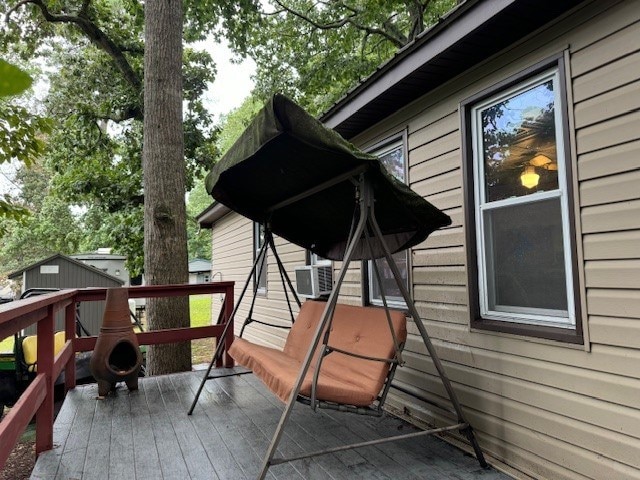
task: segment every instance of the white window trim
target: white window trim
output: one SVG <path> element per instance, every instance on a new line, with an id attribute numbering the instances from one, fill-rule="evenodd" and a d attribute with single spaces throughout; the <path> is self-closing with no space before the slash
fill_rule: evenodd
<path id="1" fill-rule="evenodd" d="M 264 287 L 260 286 L 259 281 L 259 277 L 258 273 L 261 265 L 256 265 L 256 270 L 253 275 L 254 279 L 254 284 L 257 285 L 256 293 L 262 295 L 266 295 L 268 287 L 268 264 L 266 252 L 265 251 L 264 264 L 265 273 L 264 271 L 265 284 Z M 257 257 L 259 253 L 261 247 L 259 244 L 259 237 L 260 239 L 259 231 L 261 224 L 257 222 L 253 222 L 253 240 L 254 262 Z"/>
<path id="2" fill-rule="evenodd" d="M 408 157 L 405 144 L 405 136 L 401 134 L 389 138 L 375 145 L 366 151 L 369 153 L 381 157 L 400 147 L 403 151 L 404 165 L 404 183 L 408 184 Z M 368 285 L 367 300 L 368 303 L 375 306 L 385 306 L 381 298 L 374 298 L 374 284 L 375 272 L 373 269 L 372 260 L 366 261 L 367 287 Z M 408 307 L 402 296 L 393 296 L 385 295 L 386 302 L 389 307 L 402 309 Z M 410 292 L 410 264 L 409 249 L 404 252 L 407 257 L 407 283 L 406 287 Z"/>
<path id="3" fill-rule="evenodd" d="M 331 266 L 333 262 L 329 259 L 323 258 L 312 252 L 309 252 L 309 265 L 314 265 Z"/>
<path id="4" fill-rule="evenodd" d="M 573 291 L 573 280 L 572 276 L 573 264 L 571 256 L 570 227 L 564 138 L 563 131 L 563 117 L 562 112 L 565 106 L 562 100 L 561 94 L 559 69 L 557 67 L 519 83 L 515 86 L 474 105 L 471 109 L 471 126 L 473 138 L 474 201 L 477 233 L 476 238 L 477 242 L 478 284 L 480 311 L 482 318 L 516 323 L 572 329 L 576 329 L 576 316 Z M 508 312 L 489 309 L 487 265 L 485 259 L 485 245 L 484 212 L 492 209 L 546 200 L 552 198 L 560 198 L 564 256 L 565 276 L 567 299 L 567 312 L 542 309 L 511 308 Z M 554 117 L 556 129 L 556 149 L 558 160 L 558 189 L 550 192 L 539 192 L 525 196 L 485 203 L 484 172 L 482 157 L 482 137 L 480 125 L 480 112 L 485 108 L 500 102 L 549 80 L 553 80 L 554 94 Z"/>

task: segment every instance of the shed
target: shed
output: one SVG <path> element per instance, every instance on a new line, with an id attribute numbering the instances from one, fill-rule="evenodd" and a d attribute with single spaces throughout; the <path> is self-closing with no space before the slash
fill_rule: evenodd
<path id="1" fill-rule="evenodd" d="M 210 260 L 203 259 L 199 258 L 195 258 L 190 260 L 188 264 L 189 276 L 189 283 L 204 283 L 209 282 L 211 278 L 211 274 L 212 264 Z"/>
<path id="2" fill-rule="evenodd" d="M 97 252 L 83 253 L 70 255 L 70 257 L 104 272 L 111 276 L 119 279 L 123 281 L 125 286 L 130 286 L 130 276 L 128 271 L 125 266 L 127 256 L 108 253 L 104 253 L 99 250 Z"/>
<path id="3" fill-rule="evenodd" d="M 125 284 L 123 280 L 112 276 L 99 269 L 81 262 L 62 254 L 56 254 L 8 275 L 9 279 L 22 283 L 22 292 L 35 288 L 50 288 L 61 289 L 95 287 L 121 287 Z M 101 325 L 104 307 L 104 301 L 99 302 L 85 302 L 80 305 L 79 313 L 82 324 L 92 335 L 97 335 Z M 64 319 L 61 313 L 56 319 L 56 330 L 64 330 Z M 27 330 L 27 334 L 32 334 L 36 331 Z"/>

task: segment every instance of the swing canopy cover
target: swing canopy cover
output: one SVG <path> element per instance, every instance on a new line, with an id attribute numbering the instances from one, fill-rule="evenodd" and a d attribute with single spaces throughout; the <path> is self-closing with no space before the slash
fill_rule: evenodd
<path id="1" fill-rule="evenodd" d="M 389 249 L 393 253 L 406 249 L 423 241 L 435 230 L 451 224 L 450 218 L 390 174 L 377 157 L 361 151 L 313 117 L 292 101 L 281 95 L 274 95 L 257 115 L 240 137 L 206 177 L 206 188 L 215 200 L 256 222 L 268 223 L 273 233 L 322 257 L 334 260 L 343 260 L 355 212 L 359 211 L 356 193 L 362 174 L 373 190 L 375 217 Z M 372 237 L 372 256 L 365 241 L 361 240 L 357 246 L 353 258 L 357 260 L 384 257 L 382 245 Z"/>

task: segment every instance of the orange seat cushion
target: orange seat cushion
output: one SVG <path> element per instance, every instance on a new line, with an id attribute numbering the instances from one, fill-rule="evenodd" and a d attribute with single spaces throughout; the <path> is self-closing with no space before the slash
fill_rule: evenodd
<path id="1" fill-rule="evenodd" d="M 288 400 L 312 341 L 325 307 L 325 302 L 307 301 L 303 305 L 282 351 L 272 348 L 253 344 L 241 338 L 236 338 L 228 353 L 239 363 L 249 368 L 283 401 Z M 367 406 L 374 402 L 383 386 L 389 369 L 388 363 L 359 358 L 334 351 L 322 360 L 316 395 L 318 400 L 358 406 Z M 329 339 L 329 346 L 357 354 L 380 358 L 392 358 L 395 350 L 384 308 L 362 307 L 337 304 Z M 407 335 L 405 314 L 398 311 L 390 311 L 391 320 L 398 342 L 404 343 Z M 301 386 L 300 395 L 310 396 L 314 372 L 318 358 L 317 351 Z"/>

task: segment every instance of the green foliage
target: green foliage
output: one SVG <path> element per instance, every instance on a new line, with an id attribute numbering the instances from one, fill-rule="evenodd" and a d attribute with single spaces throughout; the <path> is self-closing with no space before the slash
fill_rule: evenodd
<path id="1" fill-rule="evenodd" d="M 221 127 L 217 144 L 221 156 L 230 148 L 248 126 L 255 116 L 264 105 L 263 101 L 254 96 L 248 96 L 239 107 L 226 114 L 221 117 Z"/>
<path id="2" fill-rule="evenodd" d="M 381 1 L 359 0 L 347 0 L 332 2 L 317 2 L 313 0 L 269 0 L 270 8 L 251 32 L 251 39 L 246 50 L 255 60 L 257 65 L 256 82 L 256 92 L 264 97 L 276 92 L 282 92 L 294 98 L 312 114 L 318 114 L 328 109 L 331 105 L 393 55 L 400 48 L 414 40 L 417 35 L 455 5 L 455 0 L 389 0 Z"/>
<path id="3" fill-rule="evenodd" d="M 5 233 L 0 249 L 0 264 L 4 273 L 8 273 L 56 253 L 71 254 L 77 251 L 82 234 L 79 223 L 67 204 L 54 196 L 48 195 L 50 174 L 43 167 L 36 164 L 28 169 L 24 165 L 18 173 L 16 180 L 22 187 L 20 195 L 15 201 L 24 208 L 29 208 L 31 214 L 17 220 L 5 218 L 1 221 L 5 229 Z"/>
<path id="4" fill-rule="evenodd" d="M 144 43 L 143 32 L 144 18 L 143 3 L 124 0 L 62 0 L 35 2 L 9 0 L 0 6 L 0 12 L 7 21 L 0 33 L 0 49 L 27 59 L 39 58 L 54 67 L 49 75 L 49 91 L 46 103 L 47 114 L 55 121 L 45 162 L 53 173 L 51 193 L 62 201 L 79 206 L 85 212 L 81 222 L 90 235 L 82 240 L 83 249 L 110 246 L 128 257 L 128 267 L 133 274 L 141 272 L 143 263 L 142 110 L 142 90 Z M 190 190 L 213 164 L 217 156 L 216 139 L 217 131 L 202 101 L 202 95 L 216 74 L 210 54 L 185 48 L 183 74 L 185 109 L 184 118 L 186 185 Z M 218 15 L 228 15 L 222 27 L 229 34 L 243 31 L 244 11 L 256 11 L 253 1 L 233 2 L 199 1 L 186 1 L 185 37 L 190 40 L 202 38 L 218 27 Z"/>
<path id="5" fill-rule="evenodd" d="M 0 97 L 12 96 L 23 92 L 31 86 L 32 80 L 28 74 L 17 67 L 9 63 L 2 59 L 0 59 Z"/>
<path id="6" fill-rule="evenodd" d="M 45 147 L 43 137 L 50 129 L 50 123 L 45 119 L 39 116 L 30 114 L 28 110 L 16 104 L 7 103 L 2 97 L 14 96 L 24 92 L 32 85 L 32 79 L 27 73 L 0 58 L 0 164 L 14 160 L 22 162 L 28 166 L 34 163 Z M 20 221 L 28 214 L 28 210 L 20 205 L 16 205 L 8 195 L 4 195 L 0 200 L 0 218 L 16 221 Z M 0 236 L 6 235 L 6 228 L 4 222 L 0 224 Z"/>
<path id="7" fill-rule="evenodd" d="M 187 217 L 187 227 L 188 253 L 189 259 L 200 258 L 211 260 L 211 229 L 200 229 L 196 219 L 198 215 L 208 207 L 212 203 L 212 199 L 207 193 L 204 186 L 204 182 L 199 182 L 189 193 L 186 207 Z"/>

